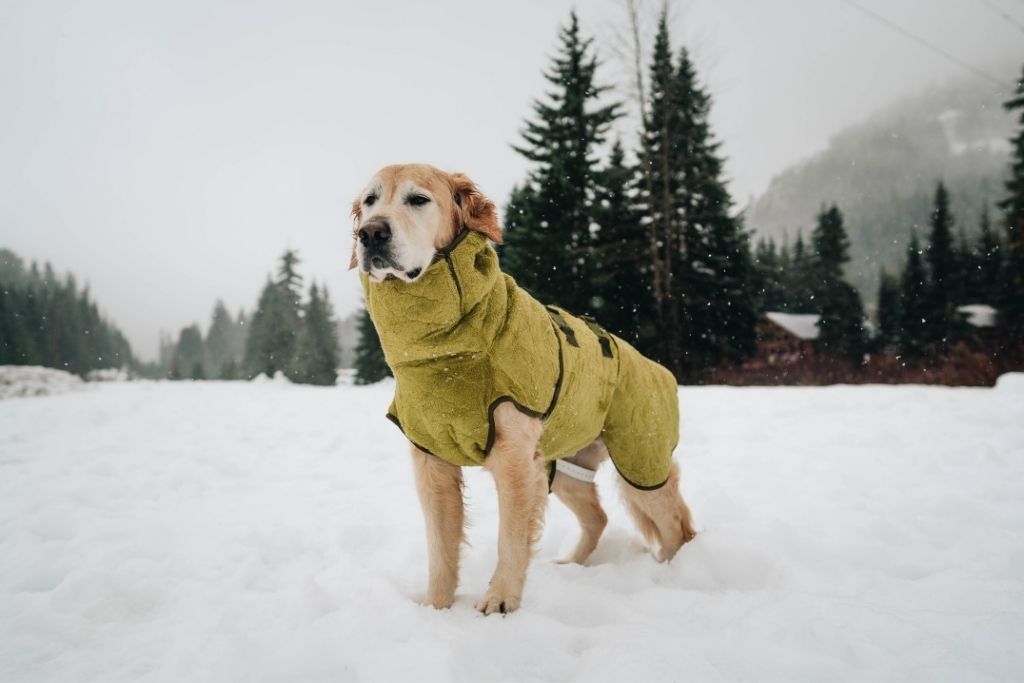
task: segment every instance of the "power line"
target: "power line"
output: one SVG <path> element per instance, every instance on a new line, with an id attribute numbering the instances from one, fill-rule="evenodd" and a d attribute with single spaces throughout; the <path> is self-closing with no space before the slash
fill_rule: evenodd
<path id="1" fill-rule="evenodd" d="M 842 2 L 853 7 L 861 12 L 923 46 L 933 52 L 971 72 L 978 76 L 1002 87 L 1008 87 L 1005 82 L 966 62 L 924 38 L 867 8 L 854 0 L 839 0 Z"/>
<path id="2" fill-rule="evenodd" d="M 989 0 L 983 0 L 986 5 L 994 13 L 1002 18 L 1008 23 L 1024 34 L 1024 24 L 1022 24 L 1007 12 Z"/>

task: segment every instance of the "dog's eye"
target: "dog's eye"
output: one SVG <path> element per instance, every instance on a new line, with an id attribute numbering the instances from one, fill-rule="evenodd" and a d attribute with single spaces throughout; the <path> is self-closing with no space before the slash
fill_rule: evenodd
<path id="1" fill-rule="evenodd" d="M 430 198 L 424 195 L 412 195 L 407 197 L 406 201 L 409 205 L 418 207 L 430 202 Z"/>
<path id="2" fill-rule="evenodd" d="M 377 198 L 375 195 L 368 195 L 364 200 L 364 204 L 367 206 L 372 206 L 375 202 Z"/>

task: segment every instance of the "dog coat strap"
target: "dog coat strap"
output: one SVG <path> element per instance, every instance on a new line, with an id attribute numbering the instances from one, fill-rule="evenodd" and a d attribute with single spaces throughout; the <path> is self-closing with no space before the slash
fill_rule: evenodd
<path id="1" fill-rule="evenodd" d="M 546 306 L 545 308 L 556 325 L 564 334 L 569 345 L 578 348 L 579 344 L 576 338 L 574 330 L 569 325 L 562 315 L 560 310 L 553 306 Z"/>
<path id="2" fill-rule="evenodd" d="M 593 483 L 595 478 L 596 471 L 585 468 L 564 460 L 555 460 L 555 467 L 556 470 L 572 478 L 588 483 Z"/>
<path id="3" fill-rule="evenodd" d="M 606 330 L 599 325 L 592 317 L 585 315 L 578 316 L 598 338 L 602 351 L 602 355 L 606 358 L 613 358 L 612 345 L 611 338 Z"/>

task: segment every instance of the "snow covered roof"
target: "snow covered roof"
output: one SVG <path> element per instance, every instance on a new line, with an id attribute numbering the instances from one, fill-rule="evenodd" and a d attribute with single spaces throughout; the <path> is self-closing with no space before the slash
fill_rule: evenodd
<path id="1" fill-rule="evenodd" d="M 820 331 L 818 327 L 818 323 L 820 316 L 816 314 L 796 314 L 777 312 L 766 312 L 765 315 L 769 320 L 779 326 L 801 339 L 808 340 L 814 340 L 818 338 Z"/>
<path id="2" fill-rule="evenodd" d="M 971 304 L 957 307 L 958 312 L 965 314 L 967 323 L 975 327 L 994 327 L 997 310 L 991 306 L 984 304 Z"/>

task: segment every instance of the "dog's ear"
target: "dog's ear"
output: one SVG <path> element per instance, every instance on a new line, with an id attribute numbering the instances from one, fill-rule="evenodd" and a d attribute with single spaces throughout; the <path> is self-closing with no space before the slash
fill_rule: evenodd
<path id="1" fill-rule="evenodd" d="M 461 222 L 469 229 L 482 233 L 492 241 L 498 244 L 502 244 L 502 229 L 497 216 L 497 209 L 494 203 L 482 194 L 474 183 L 466 175 L 459 173 L 453 173 L 449 177 L 457 212 L 461 214 Z M 462 226 L 456 226 L 457 231 Z"/>
<path id="2" fill-rule="evenodd" d="M 349 270 L 354 269 L 358 264 L 356 252 L 356 231 L 358 230 L 361 220 L 361 214 L 362 198 L 360 196 L 352 201 L 351 208 L 351 214 L 353 221 L 353 241 L 349 266 Z"/>

